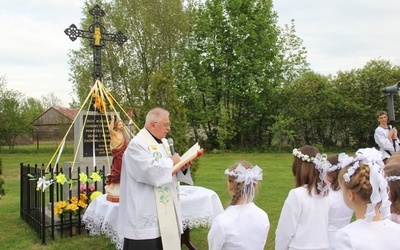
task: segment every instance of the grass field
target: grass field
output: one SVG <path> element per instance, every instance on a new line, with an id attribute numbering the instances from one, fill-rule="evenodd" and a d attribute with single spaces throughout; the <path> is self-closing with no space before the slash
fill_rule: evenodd
<path id="1" fill-rule="evenodd" d="M 264 171 L 264 178 L 261 182 L 254 202 L 269 215 L 271 225 L 265 249 L 274 249 L 275 232 L 281 208 L 289 190 L 293 187 L 293 178 L 291 171 L 292 155 L 288 153 L 279 155 L 275 153 L 256 153 L 252 154 L 242 153 L 207 153 L 199 159 L 199 167 L 195 179 L 195 185 L 200 186 L 214 190 L 219 196 L 224 207 L 228 206 L 230 199 L 226 185 L 227 178 L 224 174 L 224 170 L 234 163 L 240 160 L 246 160 L 261 167 Z M 6 196 L 0 198 L 0 241 L 1 249 L 62 249 L 66 250 L 79 248 L 92 249 L 116 249 L 106 236 L 90 236 L 86 234 L 68 238 L 57 238 L 53 241 L 47 238 L 46 245 L 42 245 L 38 236 L 20 217 L 20 185 L 20 163 L 31 164 L 47 164 L 53 155 L 49 153 L 31 153 L 27 150 L 20 153 L 0 153 L 3 165 L 3 173 L 2 177 L 5 181 Z M 191 242 L 200 250 L 207 250 L 207 238 L 208 228 L 191 229 Z M 60 162 L 71 161 L 73 157 L 72 153 L 66 153 L 61 156 Z"/>

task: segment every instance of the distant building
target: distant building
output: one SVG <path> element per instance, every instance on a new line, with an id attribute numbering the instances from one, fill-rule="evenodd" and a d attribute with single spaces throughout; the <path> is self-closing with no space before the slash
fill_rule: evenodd
<path id="1" fill-rule="evenodd" d="M 79 110 L 75 108 L 67 108 L 55 106 L 48 109 L 41 114 L 32 121 L 33 128 L 33 137 L 36 141 L 37 138 L 40 141 L 61 141 L 69 130 L 69 132 L 67 136 L 67 141 L 73 141 L 74 137 L 74 128 L 69 129 L 72 123 Z"/>

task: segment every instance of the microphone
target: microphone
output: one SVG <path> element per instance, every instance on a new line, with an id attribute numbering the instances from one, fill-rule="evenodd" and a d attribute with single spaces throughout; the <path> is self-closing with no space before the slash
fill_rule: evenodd
<path id="1" fill-rule="evenodd" d="M 174 155 L 175 154 L 174 143 L 173 139 L 172 138 L 168 138 L 167 141 L 168 141 L 168 145 L 170 146 L 171 155 Z"/>

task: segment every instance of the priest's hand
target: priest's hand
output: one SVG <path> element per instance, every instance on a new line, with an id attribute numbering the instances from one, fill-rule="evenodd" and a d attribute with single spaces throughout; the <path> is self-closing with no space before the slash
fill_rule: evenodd
<path id="1" fill-rule="evenodd" d="M 171 156 L 172 162 L 173 160 L 173 165 L 178 164 L 176 163 L 180 162 L 180 158 L 181 159 L 178 153 L 175 153 L 175 154 Z"/>

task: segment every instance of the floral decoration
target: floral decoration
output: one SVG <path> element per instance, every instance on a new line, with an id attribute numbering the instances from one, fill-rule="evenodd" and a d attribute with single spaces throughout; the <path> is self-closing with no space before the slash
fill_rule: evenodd
<path id="1" fill-rule="evenodd" d="M 346 173 L 344 175 L 343 173 L 343 178 L 346 183 L 350 182 L 352 176 L 359 167 L 360 165 L 359 166 L 359 161 L 358 161 L 356 162 L 355 162 L 353 166 L 349 167 Z"/>
<path id="2" fill-rule="evenodd" d="M 90 177 L 94 182 L 99 181 L 101 181 L 101 177 L 99 173 L 95 172 L 93 172 Z"/>
<path id="3" fill-rule="evenodd" d="M 89 184 L 94 182 L 101 181 L 102 177 L 101 176 L 98 172 L 92 172 L 91 176 L 89 177 L 84 173 L 83 172 L 79 174 L 79 181 L 84 184 L 86 183 L 90 183 Z M 59 173 L 56 177 L 56 182 L 62 185 L 63 185 L 66 183 L 72 184 L 72 185 L 77 182 L 70 179 L 67 179 L 64 173 Z"/>
<path id="4" fill-rule="evenodd" d="M 80 187 L 80 192 L 82 193 L 86 193 L 86 191 L 90 192 L 91 193 L 95 191 L 96 191 L 96 189 L 94 185 L 92 184 L 86 185 L 88 184 L 81 184 Z"/>
<path id="5" fill-rule="evenodd" d="M 169 188 L 165 186 L 161 187 L 160 186 L 158 191 L 161 193 L 160 198 L 160 202 L 164 204 L 166 206 L 168 205 L 166 204 L 170 202 L 170 197 L 168 193 L 169 192 Z"/>
<path id="6" fill-rule="evenodd" d="M 396 181 L 400 181 L 400 176 L 390 176 L 386 177 L 387 182 Z"/>
<path id="7" fill-rule="evenodd" d="M 83 174 L 83 172 L 79 174 L 79 180 L 81 183 L 79 188 L 80 190 L 80 192 L 85 193 L 90 197 L 90 201 L 93 200 L 92 197 L 93 193 L 97 192 L 98 193 L 102 194 L 102 192 L 98 191 L 96 191 L 96 188 L 94 184 L 93 183 L 97 181 L 101 181 L 101 177 L 102 178 L 100 174 L 96 172 L 93 172 L 89 178 L 84 172 Z M 95 194 L 95 197 L 99 196 Z"/>
<path id="8" fill-rule="evenodd" d="M 105 101 L 104 101 L 102 96 L 96 93 L 94 93 L 93 92 L 92 97 L 94 100 L 94 102 L 93 107 L 98 110 L 99 110 L 100 113 L 104 114 L 106 111 L 106 105 Z M 112 109 L 113 109 L 113 106 L 112 101 L 113 103 L 111 96 L 109 92 L 105 92 L 106 96 L 107 94 L 107 99 L 108 99 L 110 103 L 109 108 Z"/>
<path id="9" fill-rule="evenodd" d="M 314 157 L 310 157 L 309 155 L 304 154 L 299 150 L 296 148 L 294 149 L 293 150 L 293 155 L 297 157 L 298 158 L 299 158 L 303 161 L 310 162 L 314 162 L 315 158 Z"/>
<path id="10" fill-rule="evenodd" d="M 61 173 L 59 173 L 56 177 L 56 182 L 62 184 L 60 185 L 64 185 L 64 183 L 68 182 L 67 178 L 66 178 L 65 174 Z"/>
<path id="11" fill-rule="evenodd" d="M 83 183 L 89 182 L 88 181 L 88 176 L 83 172 L 82 171 L 79 175 L 79 181 Z"/>
<path id="12" fill-rule="evenodd" d="M 83 193 L 82 192 L 79 196 L 79 200 L 78 198 L 74 196 L 68 201 L 59 201 L 54 208 L 54 214 L 58 215 L 59 218 L 69 218 L 70 215 L 74 216 L 78 216 L 78 212 L 83 212 L 86 208 L 88 205 L 88 197 Z"/>

